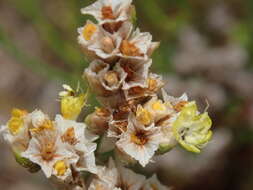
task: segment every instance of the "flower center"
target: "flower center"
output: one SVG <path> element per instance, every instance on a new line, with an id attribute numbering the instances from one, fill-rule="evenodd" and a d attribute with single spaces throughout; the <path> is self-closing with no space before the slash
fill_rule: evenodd
<path id="1" fill-rule="evenodd" d="M 108 86 L 112 86 L 117 84 L 119 81 L 117 72 L 113 71 L 111 71 L 107 72 L 104 76 L 104 79 L 106 82 Z"/>
<path id="2" fill-rule="evenodd" d="M 144 125 L 149 125 L 152 121 L 152 116 L 149 111 L 148 111 L 140 106 L 138 106 L 136 113 L 137 120 L 139 121 Z"/>
<path id="3" fill-rule="evenodd" d="M 17 109 L 13 109 L 12 112 L 12 116 L 8 123 L 8 127 L 10 132 L 11 132 L 12 135 L 17 135 L 20 131 L 23 128 L 24 124 L 23 116 L 27 115 L 27 112 L 24 110 Z"/>
<path id="4" fill-rule="evenodd" d="M 72 145 L 78 144 L 77 143 L 77 139 L 75 137 L 75 132 L 73 127 L 69 128 L 68 128 L 64 134 L 63 134 L 61 138 L 63 142 L 67 142 Z"/>
<path id="5" fill-rule="evenodd" d="M 47 142 L 44 144 L 42 144 L 41 155 L 42 159 L 46 161 L 49 161 L 53 159 L 55 155 L 55 143 L 51 142 Z"/>
<path id="6" fill-rule="evenodd" d="M 120 47 L 120 50 L 123 55 L 130 56 L 143 56 L 143 54 L 141 54 L 139 49 L 138 46 L 137 48 L 135 44 L 131 43 L 126 40 L 123 40 Z"/>
<path id="7" fill-rule="evenodd" d="M 180 112 L 183 108 L 188 102 L 186 101 L 182 101 L 178 103 L 174 106 L 174 109 L 178 112 Z"/>
<path id="8" fill-rule="evenodd" d="M 30 129 L 30 131 L 36 132 L 40 132 L 44 130 L 53 130 L 54 128 L 53 122 L 51 120 L 47 119 L 45 119 L 43 123 L 39 127 Z"/>
<path id="9" fill-rule="evenodd" d="M 66 172 L 68 168 L 65 163 L 64 161 L 57 161 L 54 166 L 54 168 L 56 171 L 58 176 L 63 176 Z"/>
<path id="10" fill-rule="evenodd" d="M 166 110 L 166 106 L 159 100 L 157 101 L 155 101 L 152 105 L 153 110 L 158 111 L 165 111 Z"/>
<path id="11" fill-rule="evenodd" d="M 93 24 L 89 23 L 88 25 L 87 23 L 83 30 L 83 37 L 86 38 L 84 39 L 88 41 L 91 40 L 92 37 L 97 30 L 97 28 L 95 24 Z"/>
<path id="12" fill-rule="evenodd" d="M 134 133 L 131 135 L 131 141 L 136 144 L 139 145 L 145 145 L 148 141 L 148 140 L 147 136 L 144 131 L 138 131 Z"/>
<path id="13" fill-rule="evenodd" d="M 104 6 L 101 11 L 102 13 L 103 19 L 115 19 L 115 16 L 113 15 L 113 11 L 111 6 Z"/>

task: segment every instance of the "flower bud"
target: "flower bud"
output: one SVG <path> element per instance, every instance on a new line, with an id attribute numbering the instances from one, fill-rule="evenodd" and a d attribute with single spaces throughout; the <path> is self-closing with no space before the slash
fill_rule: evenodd
<path id="1" fill-rule="evenodd" d="M 108 123 L 110 118 L 110 114 L 109 110 L 108 110 L 104 108 L 96 108 L 95 112 L 92 113 L 86 117 L 85 122 L 87 125 L 89 130 L 94 133 L 97 134 L 103 134 L 108 128 Z"/>
<path id="2" fill-rule="evenodd" d="M 211 126 L 212 122 L 210 118 L 206 112 L 202 114 L 199 114 L 197 107 L 195 102 L 190 102 L 183 107 L 181 112 L 180 112 L 178 117 L 174 123 L 172 125 L 173 129 L 173 133 L 177 141 L 187 150 L 192 152 L 199 153 L 201 148 L 211 139 L 212 135 L 212 131 L 210 131 Z"/>
<path id="3" fill-rule="evenodd" d="M 107 53 L 111 53 L 115 48 L 113 40 L 109 37 L 107 36 L 106 36 L 102 38 L 102 46 L 103 50 Z"/>
<path id="4" fill-rule="evenodd" d="M 61 99 L 61 113 L 65 119 L 76 120 L 86 103 L 88 93 L 84 94 L 85 93 L 78 94 L 78 92 L 75 92 L 71 87 L 67 85 L 63 85 L 63 87 L 65 91 L 60 92 L 59 95 Z"/>

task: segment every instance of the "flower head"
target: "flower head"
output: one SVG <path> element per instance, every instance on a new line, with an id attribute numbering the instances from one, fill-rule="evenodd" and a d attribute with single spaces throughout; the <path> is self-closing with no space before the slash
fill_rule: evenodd
<path id="1" fill-rule="evenodd" d="M 87 100 L 87 97 L 88 93 L 85 94 L 83 93 L 78 94 L 80 93 L 74 91 L 71 87 L 67 85 L 63 85 L 64 89 L 64 91 L 60 92 L 59 95 L 61 99 L 61 112 L 64 118 L 74 120 L 77 118 L 85 105 Z"/>
<path id="2" fill-rule="evenodd" d="M 65 144 L 61 141 L 60 136 L 57 131 L 53 130 L 43 130 L 32 137 L 31 141 L 30 141 L 28 149 L 24 152 L 23 151 L 22 156 L 39 165 L 45 174 L 48 178 L 52 176 L 53 174 L 60 177 L 64 176 L 65 179 L 67 176 L 65 172 L 67 172 L 67 169 L 70 169 L 70 164 L 76 163 L 78 160 L 78 155 L 77 155 Z M 63 168 L 60 172 L 59 166 L 58 164 L 61 160 L 63 162 L 66 169 L 63 173 Z"/>
<path id="3" fill-rule="evenodd" d="M 187 104 L 186 104 L 182 110 L 179 114 L 178 118 L 176 120 L 173 124 L 173 132 L 176 139 L 186 150 L 193 152 L 199 153 L 201 148 L 210 140 L 212 136 L 212 132 L 210 130 L 212 123 L 212 122 L 210 118 L 206 112 L 202 114 L 201 114 L 197 111 L 197 107 L 195 102 L 191 102 Z"/>
<path id="4" fill-rule="evenodd" d="M 59 135 L 62 142 L 69 145 L 72 149 L 78 156 L 79 157 L 78 162 L 73 166 L 79 171 L 89 171 L 93 173 L 96 173 L 96 168 L 94 152 L 96 149 L 96 144 L 92 142 L 92 141 L 96 140 L 97 136 L 91 135 L 88 131 L 87 133 L 86 125 L 83 123 L 79 123 L 72 120 L 68 120 L 63 118 L 61 115 L 57 115 L 55 119 L 55 121 L 56 127 L 59 132 Z"/>
<path id="5" fill-rule="evenodd" d="M 159 130 L 152 125 L 147 127 L 137 121 L 135 117 L 131 114 L 129 118 L 127 129 L 127 131 L 123 133 L 122 134 L 116 144 L 118 148 L 139 162 L 143 167 L 146 166 L 154 155 L 159 146 L 159 142 L 161 137 Z"/>
<path id="6" fill-rule="evenodd" d="M 26 110 L 22 110 L 14 108 L 12 111 L 11 117 L 9 121 L 8 121 L 6 125 L 1 127 L 1 131 L 5 140 L 10 144 L 13 150 L 14 151 L 19 153 L 24 151 L 27 149 L 30 138 L 29 135 L 29 115 Z"/>
<path id="7" fill-rule="evenodd" d="M 82 9 L 81 12 L 84 14 L 89 14 L 95 17 L 99 22 L 101 24 L 108 22 L 116 22 L 125 21 L 129 19 L 130 15 L 129 16 L 130 6 L 133 0 L 98 0 L 93 4 L 89 6 Z"/>

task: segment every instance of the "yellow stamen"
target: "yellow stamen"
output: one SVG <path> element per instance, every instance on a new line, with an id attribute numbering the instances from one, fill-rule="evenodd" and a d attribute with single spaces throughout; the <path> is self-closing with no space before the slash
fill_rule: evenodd
<path id="1" fill-rule="evenodd" d="M 30 129 L 30 131 L 35 132 L 40 132 L 44 130 L 54 130 L 54 126 L 52 121 L 48 119 L 45 119 L 41 126 L 38 126 L 40 127 Z"/>
<path id="2" fill-rule="evenodd" d="M 22 110 L 14 108 L 12 111 L 12 116 L 10 120 L 8 122 L 8 127 L 12 135 L 17 135 L 23 127 L 24 126 L 24 122 L 23 117 L 28 114 L 27 113 L 25 110 Z"/>
<path id="3" fill-rule="evenodd" d="M 87 24 L 86 24 L 83 30 L 83 37 L 86 38 L 84 39 L 88 41 L 91 40 L 92 37 L 97 30 L 97 28 L 95 24 L 89 23 Z"/>
<path id="4" fill-rule="evenodd" d="M 104 79 L 106 82 L 108 86 L 112 86 L 117 84 L 119 81 L 117 72 L 113 71 L 111 71 L 107 72 L 104 76 Z"/>
<path id="5" fill-rule="evenodd" d="M 134 45 L 136 44 L 131 43 L 126 40 L 123 40 L 120 47 L 120 50 L 123 55 L 130 56 L 143 56 L 143 54 L 141 54 L 139 48 Z"/>
<path id="6" fill-rule="evenodd" d="M 152 105 L 153 110 L 158 111 L 165 111 L 166 110 L 166 106 L 159 100 L 157 101 L 155 101 Z"/>
<path id="7" fill-rule="evenodd" d="M 139 132 L 136 132 L 132 134 L 131 135 L 131 141 L 136 144 L 139 145 L 145 145 L 148 141 L 148 139 L 145 133 L 146 132 L 141 131 L 137 131 Z"/>
<path id="8" fill-rule="evenodd" d="M 64 161 L 57 161 L 55 165 L 54 164 L 54 168 L 56 171 L 58 176 L 63 176 L 66 172 L 68 168 L 65 163 Z"/>
<path id="9" fill-rule="evenodd" d="M 28 114 L 26 110 L 22 110 L 15 108 L 12 110 L 12 117 L 22 117 Z"/>
<path id="10" fill-rule="evenodd" d="M 145 109 L 140 106 L 137 107 L 136 116 L 138 121 L 139 121 L 144 125 L 149 125 L 152 121 L 152 116 L 149 111 Z"/>

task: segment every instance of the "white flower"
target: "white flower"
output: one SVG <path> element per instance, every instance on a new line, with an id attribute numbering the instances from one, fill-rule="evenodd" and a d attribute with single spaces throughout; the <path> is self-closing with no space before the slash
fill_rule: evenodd
<path id="1" fill-rule="evenodd" d="M 93 61 L 97 57 L 102 58 L 100 59 L 114 60 L 119 52 L 119 48 L 121 40 L 121 39 L 126 37 L 130 34 L 131 30 L 131 26 L 127 24 L 122 25 L 122 27 L 117 33 L 113 34 L 110 33 L 105 30 L 100 26 L 91 22 L 92 21 L 87 21 L 87 22 L 84 27 L 79 28 L 78 31 L 79 34 L 78 39 L 79 44 L 81 45 L 85 52 L 91 55 L 94 54 L 93 57 Z"/>
<path id="2" fill-rule="evenodd" d="M 136 29 L 128 39 L 123 39 L 121 42 L 119 49 L 120 49 L 120 53 L 117 55 L 123 58 L 131 59 L 136 60 L 147 60 L 148 58 L 159 45 L 160 44 L 156 42 L 152 42 L 152 36 L 151 34 L 147 32 L 143 32 L 143 33 L 138 29 Z"/>
<path id="3" fill-rule="evenodd" d="M 123 69 L 127 76 L 123 83 L 122 89 L 125 90 L 127 90 L 134 87 L 140 87 L 145 88 L 148 86 L 147 81 L 148 76 L 149 72 L 149 69 L 152 63 L 152 60 L 150 59 L 147 61 L 136 62 L 132 62 L 122 61 L 117 64 Z"/>
<path id="4" fill-rule="evenodd" d="M 86 23 L 83 27 L 79 28 L 78 29 L 79 36 L 78 37 L 78 41 L 81 45 L 86 46 L 87 46 L 93 42 L 96 41 L 98 36 L 101 31 L 98 25 L 97 25 L 91 21 L 89 20 L 88 19 Z"/>
<path id="5" fill-rule="evenodd" d="M 152 116 L 154 120 L 154 122 L 158 123 L 162 120 L 160 119 L 166 120 L 171 117 L 174 111 L 171 106 L 172 105 L 168 104 L 157 98 L 157 96 L 155 96 L 150 100 L 143 106 Z"/>
<path id="6" fill-rule="evenodd" d="M 132 0 L 99 0 L 97 1 L 91 5 L 80 10 L 84 14 L 89 14 L 95 17 L 99 22 L 101 24 L 108 22 L 115 22 L 124 21 L 128 19 L 129 17 L 129 11 Z"/>
<path id="7" fill-rule="evenodd" d="M 60 136 L 56 130 L 44 130 L 37 133 L 35 133 L 30 142 L 27 150 L 21 154 L 25 158 L 26 158 L 40 166 L 42 170 L 48 178 L 54 175 L 61 178 L 65 179 L 70 176 L 65 174 L 70 174 L 69 169 L 70 171 L 70 165 L 76 163 L 78 160 L 79 156 L 73 152 L 67 144 L 62 143 Z"/>
<path id="8" fill-rule="evenodd" d="M 30 127 L 30 131 L 34 132 L 38 132 L 45 129 L 50 129 L 54 128 L 53 124 L 48 115 L 44 114 L 43 112 L 39 110 L 37 110 L 33 111 L 33 112 L 29 114 L 31 124 Z"/>
<path id="9" fill-rule="evenodd" d="M 142 190 L 169 190 L 172 189 L 160 183 L 160 181 L 158 180 L 156 175 L 153 175 L 152 177 L 146 180 L 145 184 L 142 188 Z"/>
<path id="10" fill-rule="evenodd" d="M 158 128 L 155 128 L 153 124 L 152 123 L 149 127 L 145 127 L 144 125 L 137 121 L 135 117 L 131 114 L 129 117 L 127 131 L 122 134 L 119 140 L 116 144 L 119 149 L 120 149 L 135 159 L 144 167 L 146 166 L 154 155 L 159 146 L 161 135 Z"/>
<path id="11" fill-rule="evenodd" d="M 86 125 L 83 123 L 79 123 L 72 120 L 68 120 L 63 118 L 61 115 L 57 115 L 55 119 L 55 123 L 57 130 L 59 130 L 60 137 L 62 142 L 65 143 L 69 144 L 75 151 L 78 156 L 79 154 L 79 159 L 76 165 L 75 166 L 78 171 L 89 171 L 93 173 L 96 173 L 96 168 L 94 152 L 96 149 L 96 144 L 91 142 L 98 138 L 88 132 L 87 133 Z"/>
<path id="12" fill-rule="evenodd" d="M 139 174 L 135 173 L 131 170 L 120 166 L 118 169 L 120 176 L 120 178 L 118 182 L 117 187 L 121 189 L 122 190 L 139 190 L 143 184 L 145 180 L 145 177 Z"/>
<path id="13" fill-rule="evenodd" d="M 25 151 L 28 147 L 28 146 L 30 139 L 29 130 L 30 118 L 28 113 L 24 110 L 17 109 L 13 109 L 12 112 L 12 116 L 5 126 L 1 126 L 1 129 L 0 134 L 1 132 L 6 142 L 7 141 L 9 143 L 13 150 L 14 151 L 19 153 Z"/>
<path id="14" fill-rule="evenodd" d="M 116 167 L 114 161 L 110 158 L 108 165 L 108 167 L 99 167 L 98 177 L 92 180 L 92 182 L 89 188 L 89 190 L 95 190 L 99 189 L 104 190 L 139 190 L 143 184 L 145 180 L 145 177 L 141 175 L 135 173 L 129 169 L 122 167 L 123 166 Z"/>
<path id="15" fill-rule="evenodd" d="M 133 87 L 127 90 L 124 90 L 124 94 L 125 94 L 127 100 L 130 100 L 140 98 L 144 98 L 148 96 L 156 96 L 156 93 L 162 88 L 164 84 L 160 75 L 155 75 L 157 74 L 150 73 L 146 80 L 147 87 L 143 88 L 139 86 Z"/>

